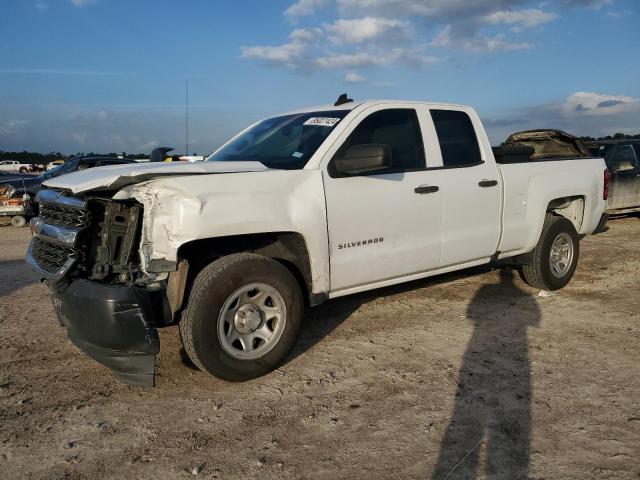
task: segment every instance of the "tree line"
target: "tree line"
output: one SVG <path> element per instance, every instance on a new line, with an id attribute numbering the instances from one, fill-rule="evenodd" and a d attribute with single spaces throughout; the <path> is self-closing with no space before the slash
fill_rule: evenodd
<path id="1" fill-rule="evenodd" d="M 580 140 L 587 141 L 600 141 L 607 140 L 630 139 L 640 139 L 640 134 L 632 135 L 621 133 L 617 133 L 613 135 L 607 135 L 609 136 L 595 138 L 590 136 L 584 136 L 580 137 Z"/>

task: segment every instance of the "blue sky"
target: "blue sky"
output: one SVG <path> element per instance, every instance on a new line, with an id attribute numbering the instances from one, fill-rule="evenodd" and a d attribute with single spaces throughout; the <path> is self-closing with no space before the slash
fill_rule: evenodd
<path id="1" fill-rule="evenodd" d="M 456 102 L 474 105 L 487 124 L 492 141 L 497 144 L 513 131 L 538 127 L 557 127 L 577 134 L 603 135 L 620 131 L 640 134 L 640 3 L 636 0 L 319 0 L 205 1 L 63 0 L 0 0 L 0 150 L 146 152 L 158 145 L 171 145 L 184 152 L 184 109 L 185 79 L 190 81 L 191 152 L 207 153 L 248 123 L 262 117 L 306 105 L 329 103 L 345 90 L 353 98 L 394 98 Z"/>

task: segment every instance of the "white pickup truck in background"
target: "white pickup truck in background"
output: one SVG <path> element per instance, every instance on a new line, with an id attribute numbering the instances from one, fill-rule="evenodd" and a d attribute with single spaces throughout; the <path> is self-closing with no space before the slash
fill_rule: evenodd
<path id="1" fill-rule="evenodd" d="M 18 161 L 12 160 L 5 160 L 0 162 L 0 171 L 7 172 L 17 172 L 24 171 L 20 169 L 25 169 L 26 172 L 26 168 L 30 166 L 24 165 Z"/>
<path id="2" fill-rule="evenodd" d="M 298 335 L 305 305 L 316 305 L 328 299 L 510 258 L 528 283 L 540 289 L 559 289 L 568 283 L 577 267 L 580 236 L 593 233 L 604 214 L 608 173 L 602 158 L 497 164 L 483 127 L 473 108 L 458 105 L 400 101 L 338 102 L 334 105 L 305 109 L 260 121 L 244 130 L 199 164 L 136 164 L 87 170 L 48 181 L 39 196 L 40 216 L 32 221 L 33 238 L 27 259 L 52 287 L 56 312 L 75 344 L 130 383 L 152 386 L 159 343 L 157 328 L 178 324 L 186 351 L 197 367 L 229 381 L 257 377 L 277 367 L 291 351 Z"/>

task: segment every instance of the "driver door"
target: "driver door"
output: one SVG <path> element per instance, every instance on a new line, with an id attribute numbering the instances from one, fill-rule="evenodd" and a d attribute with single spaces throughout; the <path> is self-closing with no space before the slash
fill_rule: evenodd
<path id="1" fill-rule="evenodd" d="M 426 171 L 425 152 L 420 124 L 416 110 L 412 108 L 373 107 L 361 113 L 345 140 L 335 153 L 325 173 L 325 191 L 327 208 L 332 294 L 362 286 L 426 271 L 437 268 L 440 260 L 442 195 L 439 189 L 439 174 L 438 170 Z M 352 146 L 365 144 L 388 145 L 392 153 L 392 166 L 386 170 L 354 175 L 340 175 L 334 168 L 335 158 Z"/>

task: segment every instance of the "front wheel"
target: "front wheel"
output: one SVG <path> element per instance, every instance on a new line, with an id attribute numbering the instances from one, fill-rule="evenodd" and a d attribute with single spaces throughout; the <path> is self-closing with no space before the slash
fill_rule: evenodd
<path id="1" fill-rule="evenodd" d="M 180 322 L 180 332 L 186 352 L 195 365 L 202 370 L 227 381 L 241 381 L 261 376 L 278 367 L 293 348 L 298 337 L 303 309 L 302 295 L 296 279 L 285 267 L 273 259 L 250 253 L 240 253 L 223 257 L 206 266 L 197 276 L 192 287 L 188 304 Z"/>
<path id="2" fill-rule="evenodd" d="M 534 287 L 546 290 L 557 290 L 567 285 L 573 276 L 577 266 L 579 255 L 579 240 L 578 235 L 572 222 L 563 217 L 548 215 L 545 220 L 540 238 L 532 256 L 531 264 L 521 266 L 521 274 L 526 283 Z"/>

